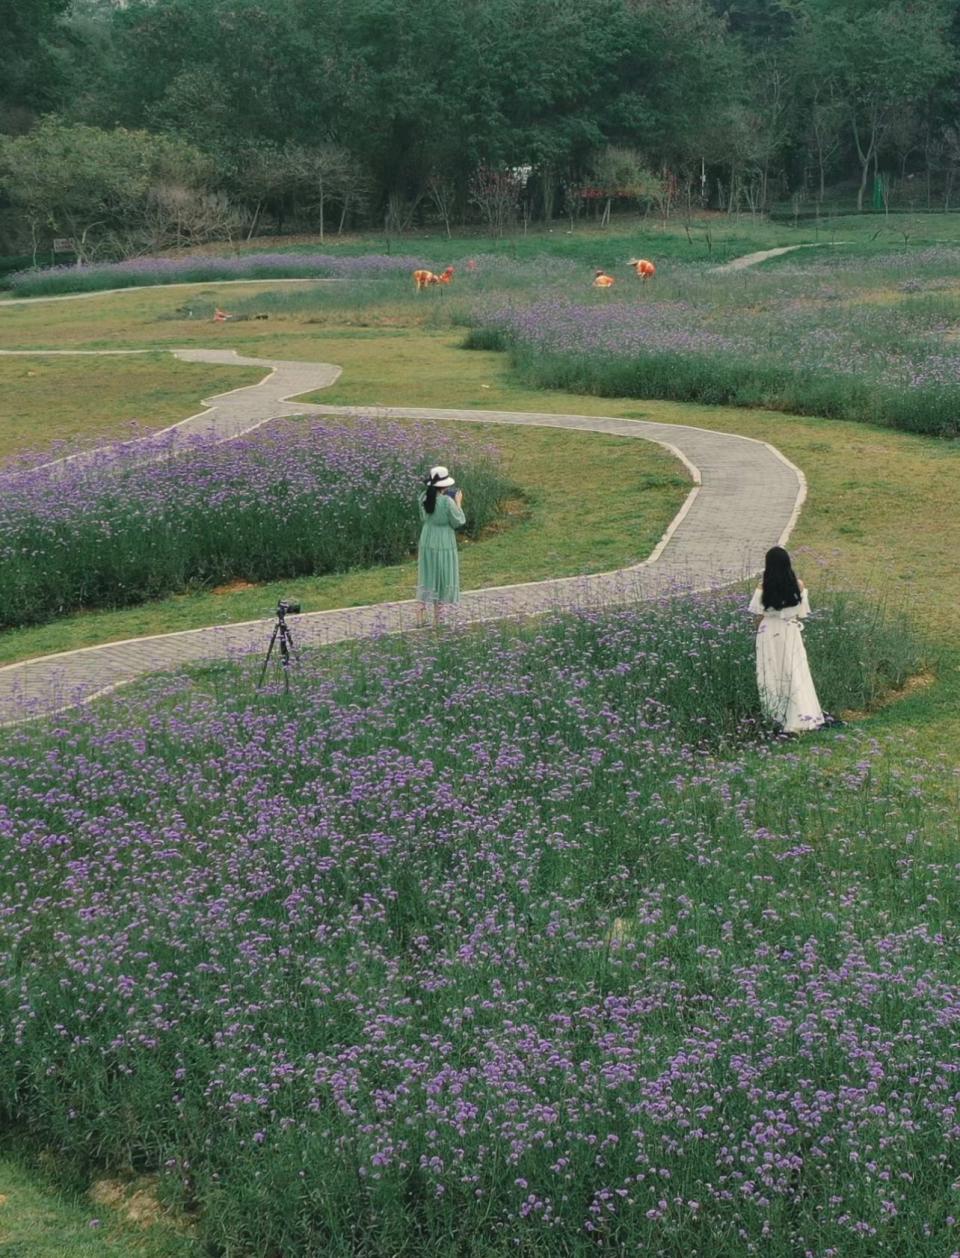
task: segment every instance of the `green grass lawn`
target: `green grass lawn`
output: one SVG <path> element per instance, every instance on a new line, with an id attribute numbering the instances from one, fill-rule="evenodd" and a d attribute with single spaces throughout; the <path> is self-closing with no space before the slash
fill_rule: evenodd
<path id="1" fill-rule="evenodd" d="M 181 362 L 166 353 L 152 353 L 129 358 L 17 357 L 0 357 L 0 464 L 19 455 L 46 453 L 55 458 L 62 452 L 57 443 L 64 443 L 68 452 L 75 444 L 90 444 L 172 424 L 202 409 L 203 398 L 260 381 L 266 370 L 248 367 L 229 368 L 212 365 Z"/>

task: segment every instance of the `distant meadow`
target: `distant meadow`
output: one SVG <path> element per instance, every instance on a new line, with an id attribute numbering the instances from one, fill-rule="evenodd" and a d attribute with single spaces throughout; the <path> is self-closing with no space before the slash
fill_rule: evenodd
<path id="1" fill-rule="evenodd" d="M 508 350 L 523 379 L 543 387 L 608 396 L 632 396 L 760 407 L 874 423 L 940 436 L 960 435 L 960 259 L 960 249 L 943 247 L 867 258 L 812 251 L 800 262 L 781 261 L 767 269 L 724 274 L 700 265 L 672 264 L 644 285 L 627 272 L 610 291 L 590 292 L 589 277 L 545 279 L 523 300 L 497 301 L 488 290 L 474 309 L 460 316 L 470 325 L 465 344 L 470 348 Z"/>
<path id="2" fill-rule="evenodd" d="M 706 263 L 663 258 L 654 279 L 641 283 L 627 266 L 628 256 L 606 258 L 601 241 L 596 250 L 617 282 L 611 290 L 592 289 L 593 271 L 580 261 L 548 255 L 518 259 L 484 252 L 457 261 L 452 285 L 415 293 L 410 273 L 416 268 L 443 269 L 444 256 L 366 254 L 250 253 L 230 257 L 144 258 L 116 264 L 25 272 L 12 278 L 14 289 L 22 295 L 176 282 L 295 277 L 350 281 L 248 295 L 239 290 L 229 306 L 234 317 L 336 321 L 337 312 L 382 310 L 437 326 L 464 326 L 466 348 L 507 350 L 522 379 L 537 386 L 605 396 L 629 396 L 757 407 L 879 424 L 948 438 L 960 433 L 960 247 L 945 245 L 875 254 L 832 247 L 805 250 L 741 272 L 725 273 Z M 212 312 L 202 300 L 191 303 L 190 318 L 205 318 Z"/>
<path id="3" fill-rule="evenodd" d="M 294 252 L 245 253 L 228 256 L 195 254 L 179 257 L 138 257 L 123 261 L 26 269 L 8 276 L 5 282 L 16 296 L 26 297 L 175 283 L 185 283 L 224 280 L 278 278 L 329 278 L 362 276 L 376 272 L 411 271 L 421 264 L 414 256 L 323 254 Z"/>

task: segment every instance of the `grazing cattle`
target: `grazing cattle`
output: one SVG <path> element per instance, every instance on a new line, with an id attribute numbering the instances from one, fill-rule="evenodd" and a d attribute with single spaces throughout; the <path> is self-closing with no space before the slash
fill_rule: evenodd
<path id="1" fill-rule="evenodd" d="M 597 270 L 595 276 L 593 283 L 593 287 L 604 288 L 608 288 L 614 285 L 615 281 L 613 277 L 601 270 Z"/>
<path id="2" fill-rule="evenodd" d="M 454 273 L 454 266 L 448 266 L 442 273 L 437 274 L 425 269 L 414 270 L 413 275 L 416 291 L 420 292 L 423 288 L 433 285 L 448 285 L 452 280 Z"/>
<path id="3" fill-rule="evenodd" d="M 654 276 L 656 272 L 656 268 L 653 263 L 645 259 L 639 260 L 631 260 L 629 264 L 633 269 L 638 278 L 644 281 Z"/>

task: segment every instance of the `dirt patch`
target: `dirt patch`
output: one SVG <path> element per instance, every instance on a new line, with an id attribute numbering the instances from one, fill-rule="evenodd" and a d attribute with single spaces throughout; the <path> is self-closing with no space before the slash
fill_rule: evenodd
<path id="1" fill-rule="evenodd" d="M 530 510 L 527 502 L 521 498 L 513 498 L 504 500 L 500 503 L 497 517 L 482 529 L 474 539 L 463 539 L 464 544 L 473 544 L 499 534 L 503 533 L 530 516 Z"/>
<path id="2" fill-rule="evenodd" d="M 936 680 L 935 676 L 931 671 L 926 671 L 908 678 L 900 688 L 889 692 L 868 711 L 864 710 L 846 710 L 841 713 L 841 718 L 848 722 L 863 720 L 873 713 L 900 701 L 919 691 L 927 688 Z"/>
<path id="3" fill-rule="evenodd" d="M 607 935 L 608 944 L 623 943 L 632 940 L 637 936 L 636 923 L 631 919 L 616 917 Z"/>
<path id="4" fill-rule="evenodd" d="M 213 588 L 211 592 L 215 595 L 227 595 L 237 593 L 256 588 L 255 583 L 237 580 Z"/>
<path id="5" fill-rule="evenodd" d="M 89 1197 L 94 1204 L 113 1210 L 120 1214 L 129 1222 L 144 1228 L 153 1227 L 165 1212 L 156 1195 L 157 1181 L 155 1177 L 144 1176 L 129 1182 L 117 1180 L 100 1180 L 90 1189 Z"/>

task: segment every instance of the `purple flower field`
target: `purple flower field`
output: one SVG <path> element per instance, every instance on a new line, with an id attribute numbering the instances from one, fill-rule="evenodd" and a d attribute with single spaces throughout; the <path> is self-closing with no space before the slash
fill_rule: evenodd
<path id="1" fill-rule="evenodd" d="M 529 306 L 506 306 L 488 313 L 486 321 L 505 332 L 511 340 L 547 353 L 630 356 L 640 353 L 723 354 L 743 348 L 741 340 L 706 328 L 701 312 L 691 303 L 674 301 L 635 303 L 612 303 L 606 306 L 553 300 L 535 303 Z"/>
<path id="2" fill-rule="evenodd" d="M 430 428 L 360 420 L 348 423 L 288 420 L 274 422 L 233 441 L 168 434 L 150 443 L 153 461 L 130 464 L 132 452 L 142 461 L 143 446 L 111 446 L 78 462 L 0 473 L 0 626 L 36 623 L 77 608 L 122 606 L 195 586 L 240 579 L 258 581 L 400 562 L 413 552 L 419 530 L 416 500 L 425 468 L 438 461 L 453 464 L 470 505 L 469 530 L 473 535 L 492 519 L 508 487 L 495 468 L 495 452 L 464 433 L 452 449 L 449 435 Z"/>
<path id="3" fill-rule="evenodd" d="M 491 288 L 461 319 L 468 325 L 467 348 L 508 349 L 525 377 L 540 386 L 604 395 L 654 397 L 722 404 L 750 405 L 878 423 L 948 437 L 960 433 L 960 301 L 954 281 L 937 271 L 958 266 L 960 250 L 922 250 L 905 257 L 839 258 L 735 276 L 713 274 L 702 266 L 675 264 L 645 288 L 629 281 L 602 293 L 585 292 L 585 277 L 549 275 L 536 284 L 528 277 L 526 293 L 495 294 Z"/>
<path id="4" fill-rule="evenodd" d="M 857 735 L 818 736 L 802 747 L 768 742 L 756 724 L 750 626 L 740 598 L 712 596 L 509 628 L 384 640 L 309 659 L 291 693 L 251 698 L 251 665 L 156 679 L 111 705 L 4 735 L 0 750 L 1 1089 L 4 1112 L 81 1164 L 160 1169 L 165 1193 L 195 1211 L 201 1238 L 220 1252 L 266 1254 L 749 1254 L 950 1253 L 954 1247 L 960 973 L 957 957 L 957 814 L 952 788 L 924 794 L 934 772 L 918 764 L 892 777 Z M 812 623 L 808 637 L 829 706 L 853 703 L 888 644 L 869 657 L 850 610 Z"/>
<path id="5" fill-rule="evenodd" d="M 16 295 L 25 296 L 185 282 L 269 278 L 353 278 L 398 272 L 410 272 L 424 263 L 419 256 L 370 254 L 362 255 L 281 252 L 251 253 L 230 256 L 142 257 L 115 263 L 100 263 L 81 266 L 74 265 L 25 270 L 11 275 L 7 282 Z"/>

